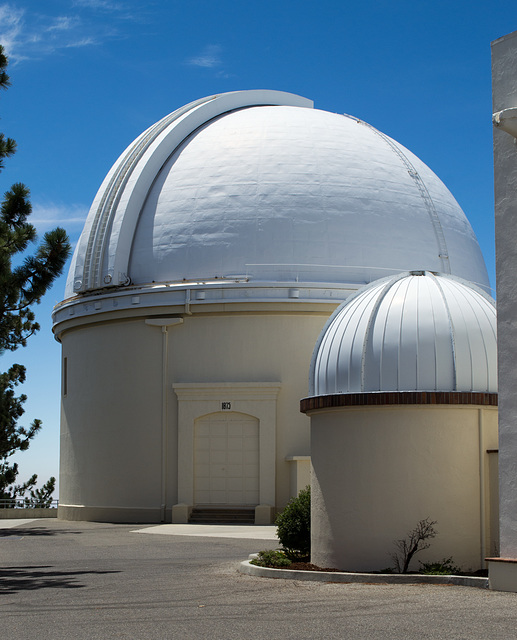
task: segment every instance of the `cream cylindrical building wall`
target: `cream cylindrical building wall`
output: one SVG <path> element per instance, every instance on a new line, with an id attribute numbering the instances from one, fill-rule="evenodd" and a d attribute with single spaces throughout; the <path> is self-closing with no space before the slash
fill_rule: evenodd
<path id="1" fill-rule="evenodd" d="M 63 364 L 63 387 L 61 429 L 61 478 L 60 501 L 62 510 L 61 517 L 85 519 L 130 519 L 138 513 L 137 519 L 155 521 L 159 516 L 160 475 L 156 472 L 161 462 L 161 367 L 160 333 L 139 319 L 120 322 L 86 326 L 66 331 L 61 335 Z M 99 357 L 102 353 L 102 366 L 99 366 Z"/>
<path id="2" fill-rule="evenodd" d="M 496 542 L 489 531 L 491 508 L 488 491 L 489 473 L 487 449 L 497 448 L 497 408 L 471 405 L 402 405 L 398 406 L 365 406 L 309 412 L 313 437 L 311 443 L 313 504 L 311 561 L 319 566 L 355 571 L 377 571 L 394 566 L 395 542 L 406 537 L 423 518 L 436 522 L 437 537 L 429 541 L 430 547 L 415 557 L 410 569 L 417 570 L 420 562 L 437 562 L 452 556 L 454 564 L 465 570 L 476 570 L 484 567 L 484 560 Z"/>
<path id="3" fill-rule="evenodd" d="M 195 485 L 195 474 L 192 460 L 189 480 L 178 478 L 179 469 L 194 453 L 195 421 L 205 415 L 223 412 L 222 404 L 231 403 L 231 413 L 237 410 L 244 415 L 260 416 L 260 405 L 272 402 L 274 414 L 273 435 L 267 442 L 263 473 L 273 480 L 273 500 L 269 494 L 268 505 L 283 505 L 297 492 L 290 479 L 292 463 L 285 458 L 310 455 L 309 420 L 298 412 L 299 396 L 307 394 L 307 373 L 314 343 L 334 305 L 301 304 L 296 312 L 287 305 L 274 304 L 268 311 L 263 304 L 258 312 L 254 305 L 239 304 L 240 311 L 208 309 L 192 303 L 190 315 L 180 314 L 177 307 L 164 308 L 165 315 L 156 316 L 151 309 L 138 309 L 146 315 L 129 317 L 126 310 L 120 318 L 113 311 L 105 321 L 97 316 L 66 321 L 59 334 L 64 362 L 61 437 L 61 475 L 60 518 L 132 521 L 170 521 L 172 507 L 183 499 L 177 495 L 182 485 Z M 196 406 L 189 422 L 184 425 L 192 444 L 189 448 L 178 436 L 179 406 L 183 399 L 185 387 L 196 389 L 194 396 L 187 399 Z M 256 392 L 262 385 L 267 393 L 275 388 L 274 401 Z M 167 329 L 167 353 L 163 353 L 162 319 Z M 165 479 L 165 498 L 166 512 L 162 513 L 162 474 Z M 162 367 L 164 355 L 167 363 L 165 382 Z M 161 455 L 164 439 L 167 450 L 166 456 Z M 165 419 L 166 434 L 161 433 Z M 167 393 L 163 404 L 162 391 Z"/>

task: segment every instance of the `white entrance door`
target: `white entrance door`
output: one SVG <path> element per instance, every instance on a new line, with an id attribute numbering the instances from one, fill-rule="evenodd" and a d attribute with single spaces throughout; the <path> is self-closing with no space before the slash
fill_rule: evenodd
<path id="1" fill-rule="evenodd" d="M 194 499 L 196 504 L 255 505 L 259 503 L 259 421 L 253 417 L 237 413 L 215 413 L 197 420 L 195 424 L 194 437 Z"/>

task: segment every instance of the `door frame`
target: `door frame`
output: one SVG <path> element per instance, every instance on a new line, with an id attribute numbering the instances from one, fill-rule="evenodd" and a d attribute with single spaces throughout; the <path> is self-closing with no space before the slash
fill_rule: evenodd
<path id="1" fill-rule="evenodd" d="M 173 389 L 178 399 L 178 503 L 191 506 L 194 504 L 194 424 L 197 419 L 209 414 L 223 411 L 243 413 L 258 419 L 259 423 L 259 504 L 275 506 L 276 482 L 276 427 L 277 399 L 282 384 L 273 382 L 229 383 L 174 383 Z"/>

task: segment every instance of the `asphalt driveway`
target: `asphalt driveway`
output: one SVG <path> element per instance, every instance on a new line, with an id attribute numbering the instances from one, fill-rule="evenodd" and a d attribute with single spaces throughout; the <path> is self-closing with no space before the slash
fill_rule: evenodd
<path id="1" fill-rule="evenodd" d="M 130 639 L 160 640 L 177 639 L 309 639 L 338 638 L 359 640 L 458 639 L 510 640 L 517 637 L 517 595 L 465 587 L 418 585 L 333 584 L 256 578 L 238 573 L 238 564 L 252 552 L 276 546 L 268 531 L 256 532 L 249 526 L 245 536 L 226 537 L 219 527 L 193 532 L 147 526 L 65 522 L 49 519 L 20 522 L 0 529 L 0 625 L 2 637 L 9 640 Z"/>

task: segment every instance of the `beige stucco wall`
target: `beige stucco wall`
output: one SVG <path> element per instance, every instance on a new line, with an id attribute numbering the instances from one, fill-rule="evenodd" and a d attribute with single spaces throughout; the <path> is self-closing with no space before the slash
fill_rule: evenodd
<path id="1" fill-rule="evenodd" d="M 161 326 L 148 326 L 145 319 L 152 317 L 152 310 L 145 316 L 139 308 L 137 317 L 126 319 L 116 313 L 71 319 L 57 327 L 67 371 L 66 392 L 62 399 L 60 492 L 60 518 L 131 521 L 161 521 L 165 502 L 167 522 L 171 517 L 171 509 L 178 501 L 178 422 L 179 402 L 174 387 L 198 383 L 223 385 L 223 396 L 234 394 L 224 391 L 224 383 L 275 383 L 274 438 L 276 487 L 273 492 L 275 508 L 282 508 L 292 494 L 289 456 L 310 454 L 309 419 L 299 412 L 299 399 L 307 394 L 309 365 L 313 347 L 320 331 L 335 305 L 279 305 L 275 308 L 254 304 L 249 307 L 241 303 L 237 310 L 228 305 L 190 315 L 177 313 L 177 309 L 161 309 L 164 317 L 182 317 L 183 322 L 167 328 L 166 341 Z M 220 410 L 219 402 L 214 402 L 213 411 Z M 167 449 L 163 456 L 162 441 Z"/>
<path id="2" fill-rule="evenodd" d="M 489 527 L 490 522 L 488 449 L 497 449 L 497 409 L 466 406 L 439 406 L 357 407 L 315 411 L 311 413 L 312 503 L 312 561 L 319 565 L 354 571 L 380 570 L 394 564 L 390 556 L 395 550 L 394 541 L 404 537 L 423 518 L 437 521 L 438 536 L 432 540 L 430 549 L 418 555 L 410 568 L 419 569 L 418 560 L 439 560 L 452 556 L 454 563 L 466 569 L 479 569 L 491 546 Z"/>
<path id="3" fill-rule="evenodd" d="M 119 520 L 128 517 L 124 510 L 151 509 L 154 513 L 140 516 L 142 520 L 156 519 L 160 505 L 160 476 L 155 471 L 160 469 L 161 451 L 160 425 L 161 405 L 161 350 L 160 333 L 154 328 L 149 328 L 141 320 L 82 327 L 80 330 L 67 332 L 62 336 L 63 358 L 67 358 L 66 396 L 62 397 L 60 468 L 60 517 L 72 517 L 71 506 L 97 509 L 118 508 L 110 518 Z M 100 510 L 87 516 L 96 519 L 104 519 Z"/>
<path id="4" fill-rule="evenodd" d="M 290 472 L 290 476 L 291 498 L 296 497 L 300 491 L 311 485 L 311 463 L 310 456 L 289 456 L 285 459 L 289 462 Z"/>

